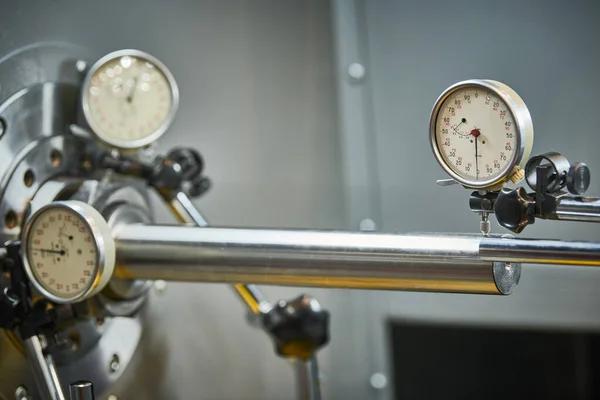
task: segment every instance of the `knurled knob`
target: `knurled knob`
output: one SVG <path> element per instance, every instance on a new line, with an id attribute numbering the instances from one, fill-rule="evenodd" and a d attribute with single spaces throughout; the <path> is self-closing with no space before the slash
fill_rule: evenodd
<path id="1" fill-rule="evenodd" d="M 523 180 L 525 176 L 525 171 L 521 168 L 519 166 L 515 166 L 509 178 L 512 183 L 516 184 Z"/>

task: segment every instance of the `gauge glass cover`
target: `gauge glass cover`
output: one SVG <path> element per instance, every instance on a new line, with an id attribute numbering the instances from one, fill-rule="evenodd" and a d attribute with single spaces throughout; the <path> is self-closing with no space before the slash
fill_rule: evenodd
<path id="1" fill-rule="evenodd" d="M 113 146 L 125 149 L 143 147 L 157 140 L 168 128 L 172 122 L 178 105 L 178 90 L 173 76 L 161 62 L 148 54 L 133 50 L 124 50 L 107 55 L 96 63 L 89 72 L 84 85 L 82 97 L 84 114 L 91 129 L 103 142 Z"/>
<path id="2" fill-rule="evenodd" d="M 30 233 L 27 239 L 27 256 L 29 265 L 36 280 L 44 289 L 53 295 L 62 298 L 67 299 L 79 296 L 90 288 L 97 274 L 98 250 L 91 229 L 80 215 L 67 208 L 60 207 L 48 209 L 37 216 L 31 224 Z"/>
<path id="3" fill-rule="evenodd" d="M 435 104 L 430 125 L 432 147 L 439 163 L 455 180 L 469 187 L 482 188 L 494 186 L 506 179 L 530 152 L 533 138 L 533 130 L 528 110 L 518 95 L 504 84 L 492 81 L 468 81 L 454 85 L 445 91 Z"/>

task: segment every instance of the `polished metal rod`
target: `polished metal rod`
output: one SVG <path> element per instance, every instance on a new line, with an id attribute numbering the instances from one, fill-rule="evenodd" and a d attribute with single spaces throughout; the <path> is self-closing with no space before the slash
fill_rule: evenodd
<path id="1" fill-rule="evenodd" d="M 296 377 L 298 394 L 297 398 L 300 400 L 321 400 L 320 386 L 318 364 L 315 356 L 314 356 L 307 360 L 299 359 L 295 359 Z"/>
<path id="2" fill-rule="evenodd" d="M 158 279 L 178 281 L 237 283 L 348 288 L 498 294 L 510 294 L 518 283 L 520 272 L 520 264 L 507 264 L 511 259 L 498 259 L 496 247 L 489 247 L 490 259 L 480 257 L 480 245 L 486 238 L 476 236 L 404 235 L 323 231 L 220 228 L 177 226 L 124 225 L 114 232 L 117 246 L 117 260 L 115 277 L 129 279 Z M 501 245 L 510 239 L 493 239 Z M 595 254 L 600 266 L 600 251 Z"/>
<path id="3" fill-rule="evenodd" d="M 43 338 L 36 336 L 32 336 L 24 341 L 24 346 L 33 374 L 36 385 L 42 400 L 65 400 L 61 385 L 53 363 L 52 357 L 44 355 L 45 342 Z"/>
<path id="4" fill-rule="evenodd" d="M 189 197 L 183 192 L 178 192 L 173 198 L 166 201 L 171 210 L 178 220 L 184 223 L 193 224 L 199 227 L 205 227 L 209 225 L 207 221 L 196 208 Z M 240 283 L 237 283 L 231 286 L 251 312 L 257 315 L 261 312 L 261 307 L 268 303 L 265 297 L 257 286 Z"/>
<path id="5" fill-rule="evenodd" d="M 600 266 L 600 242 L 585 242 L 537 239 L 508 239 L 496 237 L 487 237 L 482 239 L 480 245 L 479 258 L 485 260 L 526 263 L 565 265 L 596 266 Z"/>
<path id="6" fill-rule="evenodd" d="M 600 198 L 568 197 L 560 198 L 557 203 L 555 215 L 557 219 L 570 221 L 593 222 L 600 222 Z"/>

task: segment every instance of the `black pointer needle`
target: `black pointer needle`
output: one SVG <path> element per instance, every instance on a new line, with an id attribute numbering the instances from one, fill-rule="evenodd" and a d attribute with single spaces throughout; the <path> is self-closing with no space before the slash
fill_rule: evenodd
<path id="1" fill-rule="evenodd" d="M 38 249 L 34 248 L 33 251 L 40 251 L 44 252 L 57 254 L 64 255 L 65 255 L 65 251 L 63 250 L 44 249 Z"/>
<path id="2" fill-rule="evenodd" d="M 476 170 L 477 178 L 479 177 L 478 160 L 478 137 L 479 137 L 481 133 L 479 129 L 474 129 L 469 133 L 474 137 L 475 145 L 475 150 L 476 166 Z"/>
<path id="3" fill-rule="evenodd" d="M 477 178 L 479 177 L 478 160 L 478 145 L 477 147 L 478 140 L 476 136 L 475 139 L 475 148 L 476 166 L 476 170 Z"/>
<path id="4" fill-rule="evenodd" d="M 464 122 L 465 124 L 466 120 L 464 117 L 459 124 L 455 127 L 452 127 L 452 128 L 455 132 L 461 136 L 463 135 L 459 132 L 458 133 L 458 129 Z"/>
<path id="5" fill-rule="evenodd" d="M 137 82 L 137 78 L 134 78 L 133 88 L 132 89 L 126 99 L 128 103 L 132 103 L 133 97 L 134 96 Z"/>
<path id="6" fill-rule="evenodd" d="M 459 131 L 458 133 L 458 128 L 461 124 L 462 125 L 463 122 L 459 123 L 456 127 L 453 127 L 453 130 L 460 135 Z"/>
<path id="7" fill-rule="evenodd" d="M 59 235 L 65 236 L 66 237 L 70 240 L 73 240 L 73 236 L 68 235 L 64 233 L 61 231 L 59 231 Z"/>

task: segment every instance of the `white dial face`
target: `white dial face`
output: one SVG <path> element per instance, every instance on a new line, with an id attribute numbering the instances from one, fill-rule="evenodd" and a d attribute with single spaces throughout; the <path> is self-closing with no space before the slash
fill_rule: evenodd
<path id="1" fill-rule="evenodd" d="M 170 117 L 173 104 L 173 92 L 170 84 L 164 73 L 155 65 L 146 59 L 134 56 L 124 55 L 113 59 L 105 63 L 91 76 L 91 80 L 86 93 L 89 110 L 88 121 L 95 132 L 102 139 L 111 144 L 115 142 L 128 143 L 133 143 L 145 140 L 160 130 Z"/>
<path id="2" fill-rule="evenodd" d="M 97 270 L 98 250 L 92 232 L 82 217 L 68 208 L 57 207 L 48 209 L 36 217 L 29 229 L 26 246 L 26 257 L 33 275 L 40 286 L 53 295 L 65 299 L 73 298 L 84 292 L 92 285 Z"/>
<path id="3" fill-rule="evenodd" d="M 467 87 L 456 90 L 444 100 L 437 117 L 436 124 L 436 143 L 444 163 L 461 178 L 469 182 L 484 182 L 498 179 L 510 173 L 509 167 L 517 152 L 517 132 L 514 117 L 505 102 L 492 92 L 484 87 Z"/>

